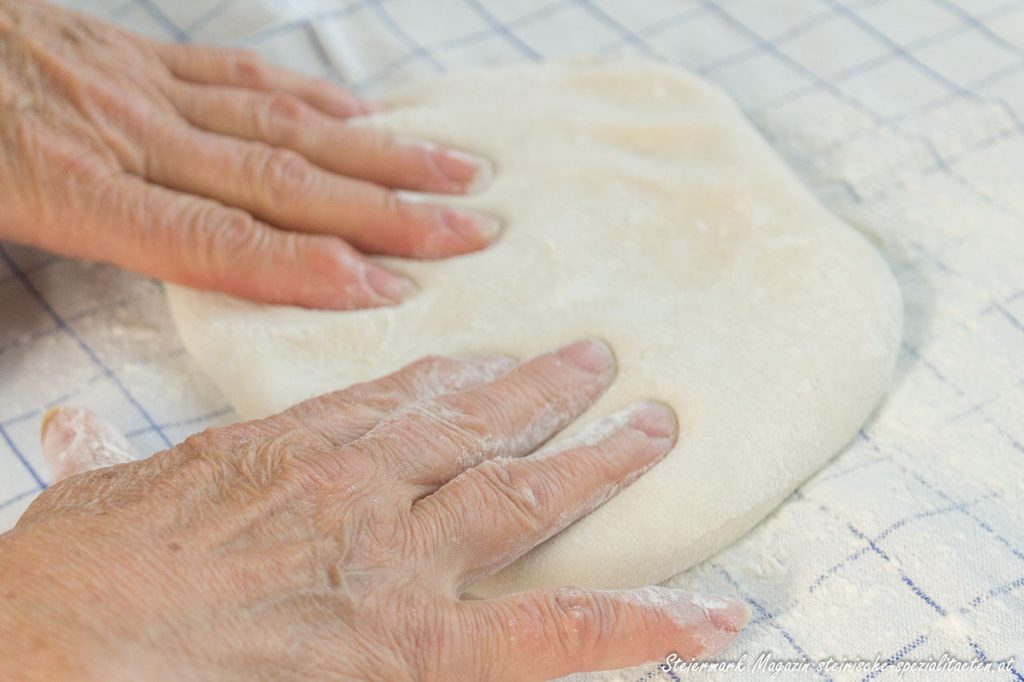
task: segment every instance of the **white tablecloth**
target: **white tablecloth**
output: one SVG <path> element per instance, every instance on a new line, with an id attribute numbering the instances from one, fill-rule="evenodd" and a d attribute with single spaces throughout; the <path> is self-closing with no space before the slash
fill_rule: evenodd
<path id="1" fill-rule="evenodd" d="M 774 660 L 875 659 L 890 663 L 935 660 L 944 653 L 985 662 L 1015 658 L 1011 669 L 969 677 L 1024 681 L 1024 125 L 1024 0 L 987 0 L 356 0 L 81 0 L 73 5 L 157 38 L 248 45 L 286 66 L 339 79 L 368 95 L 455 67 L 593 54 L 638 53 L 693 69 L 730 91 L 755 123 L 824 203 L 875 241 L 899 277 L 906 305 L 905 343 L 890 395 L 856 441 L 745 538 L 670 584 L 740 595 L 753 606 L 754 620 L 725 659 L 748 654 L 743 672 L 665 675 L 648 666 L 624 679 L 769 679 L 771 670 L 752 670 L 758 655 L 769 651 Z M 230 408 L 184 353 L 170 325 L 160 284 L 104 266 L 64 260 L 12 245 L 0 247 L 0 529 L 9 527 L 48 480 L 37 444 L 40 415 L 50 404 L 69 403 L 91 407 L 120 426 L 142 453 L 156 451 L 207 425 L 232 421 Z M 892 667 L 876 672 L 823 670 L 781 673 L 777 679 L 897 679 Z M 908 679 L 964 679 L 964 673 L 908 673 Z"/>

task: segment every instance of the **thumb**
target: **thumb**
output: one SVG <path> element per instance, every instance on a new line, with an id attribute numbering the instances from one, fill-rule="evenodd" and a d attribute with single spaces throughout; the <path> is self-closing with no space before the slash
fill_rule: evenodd
<path id="1" fill-rule="evenodd" d="M 54 407 L 43 416 L 41 428 L 41 443 L 43 455 L 55 483 L 67 478 L 96 469 L 135 460 L 137 456 L 133 448 L 121 433 L 90 410 L 72 407 Z"/>

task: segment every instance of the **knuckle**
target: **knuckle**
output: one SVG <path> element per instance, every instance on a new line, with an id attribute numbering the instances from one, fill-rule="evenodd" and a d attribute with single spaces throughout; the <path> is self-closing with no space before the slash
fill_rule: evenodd
<path id="1" fill-rule="evenodd" d="M 183 246 L 188 256 L 187 262 L 193 266 L 193 271 L 211 277 L 229 277 L 239 269 L 240 260 L 265 251 L 265 236 L 251 215 L 241 209 L 227 208 L 214 204 L 208 204 L 193 212 L 191 220 L 187 221 L 183 234 L 187 235 Z"/>
<path id="2" fill-rule="evenodd" d="M 286 147 L 293 146 L 302 130 L 306 118 L 307 110 L 306 105 L 294 95 L 279 92 L 268 95 L 260 111 L 258 129 L 261 136 L 272 144 Z"/>
<path id="3" fill-rule="evenodd" d="M 487 420 L 466 401 L 452 401 L 448 395 L 411 404 L 401 411 L 414 432 L 432 442 L 456 448 L 476 448 L 479 443 L 489 432 Z"/>
<path id="4" fill-rule="evenodd" d="M 232 480 L 232 487 L 235 491 L 248 489 L 255 491 L 265 488 L 272 482 L 281 477 L 289 461 L 292 452 L 302 445 L 296 434 L 284 432 L 264 441 L 251 441 L 245 446 L 232 451 L 232 456 L 224 458 L 222 465 Z"/>
<path id="5" fill-rule="evenodd" d="M 615 624 L 620 621 L 610 604 L 597 599 L 585 590 L 574 587 L 560 587 L 553 590 L 542 598 L 543 604 L 542 608 L 550 614 L 550 621 L 556 625 L 548 630 L 548 643 L 569 658 L 585 657 L 598 650 L 612 637 Z"/>
<path id="6" fill-rule="evenodd" d="M 502 458 L 488 461 L 470 470 L 480 477 L 483 489 L 488 491 L 500 501 L 505 501 L 503 512 L 506 513 L 511 510 L 530 531 L 544 527 L 545 510 L 549 507 L 553 493 L 543 477 L 537 475 L 520 461 Z"/>
<path id="7" fill-rule="evenodd" d="M 231 426 L 218 429 L 208 428 L 187 437 L 177 446 L 177 450 L 189 457 L 201 456 L 209 452 L 214 452 L 228 448 L 248 440 L 248 434 L 235 426 Z"/>
<path id="8" fill-rule="evenodd" d="M 40 142 L 31 152 L 44 155 L 51 171 L 77 187 L 105 200 L 124 201 L 124 193 L 120 183 L 118 183 L 120 166 L 119 162 L 103 153 L 91 154 L 83 154 L 76 150 L 62 149 L 56 142 L 39 138 Z M 46 195 L 40 195 L 41 200 Z"/>
<path id="9" fill-rule="evenodd" d="M 317 489 L 322 483 L 344 479 L 339 461 L 323 444 L 298 421 L 282 413 L 266 419 L 240 423 L 219 429 L 209 429 L 186 439 L 180 447 L 185 451 L 186 458 L 201 468 L 212 466 L 235 482 L 233 486 L 259 490 L 278 480 L 294 483 L 305 489 Z"/>
<path id="10" fill-rule="evenodd" d="M 227 247 L 233 251 L 232 247 L 248 246 L 254 238 L 256 231 L 254 218 L 244 210 L 238 209 L 215 210 L 212 206 L 209 210 L 217 214 L 207 223 L 213 227 L 211 236 L 217 244 Z"/>
<path id="11" fill-rule="evenodd" d="M 244 86 L 256 89 L 264 89 L 268 86 L 270 78 L 270 70 L 263 58 L 255 51 L 247 49 L 241 49 L 233 52 L 232 57 L 232 66 L 236 81 Z"/>
<path id="12" fill-rule="evenodd" d="M 224 439 L 222 429 L 207 429 L 202 432 L 190 436 L 169 451 L 160 464 L 169 475 L 168 482 L 173 487 L 183 482 L 188 487 L 201 488 L 204 482 L 223 480 L 224 463 L 232 456 L 235 446 L 231 438 Z"/>
<path id="13" fill-rule="evenodd" d="M 322 235 L 310 235 L 289 233 L 285 236 L 292 241 L 295 255 L 299 266 L 312 280 L 337 282 L 344 279 L 355 277 L 361 267 L 357 255 L 342 241 Z M 357 289 L 361 282 L 352 286 Z"/>
<path id="14" fill-rule="evenodd" d="M 381 213 L 386 219 L 397 220 L 401 218 L 403 210 L 403 203 L 394 192 L 387 190 L 380 190 L 379 195 L 380 207 Z"/>
<path id="15" fill-rule="evenodd" d="M 260 159 L 258 173 L 262 182 L 260 183 L 269 195 L 271 201 L 279 203 L 293 202 L 308 192 L 314 177 L 313 169 L 309 162 L 299 154 L 289 149 L 273 148 L 258 155 Z"/>

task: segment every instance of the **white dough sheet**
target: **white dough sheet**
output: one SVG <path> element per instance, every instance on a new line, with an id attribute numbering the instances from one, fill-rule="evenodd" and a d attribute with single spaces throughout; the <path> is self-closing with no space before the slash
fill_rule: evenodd
<path id="1" fill-rule="evenodd" d="M 536 586 L 569 584 L 613 588 L 659 583 L 707 557 L 748 531 L 851 439 L 884 394 L 901 340 L 900 290 L 885 263 L 863 236 L 823 208 L 721 91 L 686 71 L 641 60 L 562 62 L 463 72 L 421 82 L 388 95 L 389 111 L 359 121 L 360 125 L 457 146 L 495 160 L 494 183 L 478 194 L 453 201 L 500 216 L 506 228 L 496 246 L 478 253 L 441 261 L 380 260 L 417 281 L 421 293 L 398 307 L 337 313 L 254 304 L 211 293 L 169 286 L 170 307 L 184 344 L 243 417 L 262 417 L 314 395 L 381 376 L 425 354 L 466 355 L 509 353 L 524 358 L 587 335 L 605 339 L 616 352 L 620 376 L 605 396 L 563 437 L 637 399 L 662 399 L 675 409 L 682 429 L 678 443 L 666 458 L 626 490 L 473 590 L 481 596 Z"/>

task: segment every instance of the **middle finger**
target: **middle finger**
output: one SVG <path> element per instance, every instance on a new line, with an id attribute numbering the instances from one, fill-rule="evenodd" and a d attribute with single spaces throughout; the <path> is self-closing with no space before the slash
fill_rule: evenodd
<path id="1" fill-rule="evenodd" d="M 578 417 L 602 395 L 615 377 L 615 359 L 607 345 L 597 339 L 588 339 L 533 358 L 487 384 L 411 404 L 389 416 L 351 446 L 393 470 L 398 478 L 410 485 L 413 499 L 430 493 L 468 468 L 495 457 L 518 457 L 531 452 Z"/>

